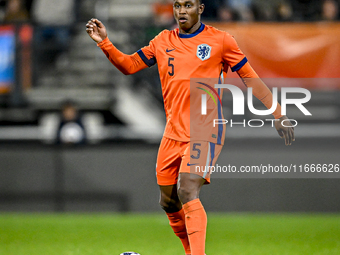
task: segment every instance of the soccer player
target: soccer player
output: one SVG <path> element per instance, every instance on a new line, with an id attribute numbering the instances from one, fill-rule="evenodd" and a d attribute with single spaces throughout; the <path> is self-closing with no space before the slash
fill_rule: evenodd
<path id="1" fill-rule="evenodd" d="M 223 145 L 223 140 L 211 136 L 204 141 L 195 142 L 190 137 L 190 78 L 204 78 L 225 76 L 228 68 L 237 73 L 245 82 L 246 86 L 253 88 L 253 94 L 262 101 L 268 109 L 272 106 L 272 94 L 265 84 L 258 77 L 239 48 L 233 37 L 229 34 L 202 23 L 200 19 L 204 9 L 204 5 L 201 0 L 174 0 L 173 7 L 174 17 L 180 27 L 171 31 L 165 30 L 153 39 L 148 46 L 142 48 L 130 56 L 121 52 L 112 44 L 107 36 L 106 27 L 97 19 L 90 19 L 86 25 L 86 31 L 102 50 L 113 65 L 125 74 L 132 74 L 157 63 L 161 82 L 164 101 L 164 106 L 167 120 L 165 129 L 158 153 L 156 170 L 157 176 L 157 182 L 160 188 L 160 205 L 166 213 L 173 231 L 181 240 L 186 254 L 205 255 L 205 245 L 207 218 L 206 213 L 199 199 L 199 193 L 202 186 L 210 182 L 210 174 L 189 172 L 192 160 L 204 166 L 207 161 L 210 165 L 214 165 Z M 286 145 L 290 145 L 294 139 L 294 131 L 286 117 L 281 115 L 281 109 L 278 103 L 277 108 L 273 114 L 275 118 L 281 120 L 275 122 L 275 126 L 280 136 L 284 138 Z M 286 120 L 286 126 L 282 125 L 282 120 Z M 189 154 L 195 151 L 195 155 Z"/>

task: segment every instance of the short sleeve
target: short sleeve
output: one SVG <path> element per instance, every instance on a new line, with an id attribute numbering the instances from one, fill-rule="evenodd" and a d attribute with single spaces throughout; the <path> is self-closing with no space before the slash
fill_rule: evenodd
<path id="1" fill-rule="evenodd" d="M 248 61 L 246 57 L 242 51 L 240 49 L 234 37 L 227 33 L 225 33 L 223 41 L 223 55 L 222 57 L 225 63 L 228 64 L 233 72 L 237 71 L 243 67 L 247 62 Z"/>

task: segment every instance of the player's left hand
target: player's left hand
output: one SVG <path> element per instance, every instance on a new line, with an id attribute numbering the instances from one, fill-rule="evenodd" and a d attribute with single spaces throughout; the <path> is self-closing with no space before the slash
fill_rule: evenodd
<path id="1" fill-rule="evenodd" d="M 288 120 L 287 116 L 283 116 L 278 120 L 280 121 L 275 121 L 275 127 L 280 137 L 285 139 L 285 145 L 287 146 L 292 144 L 292 141 L 295 141 L 294 128 L 290 121 Z M 282 121 L 284 121 L 284 126 L 282 125 Z"/>

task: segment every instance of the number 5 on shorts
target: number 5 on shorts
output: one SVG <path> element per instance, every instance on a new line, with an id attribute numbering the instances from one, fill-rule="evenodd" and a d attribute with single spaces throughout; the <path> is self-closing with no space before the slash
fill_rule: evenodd
<path id="1" fill-rule="evenodd" d="M 199 159 L 201 154 L 201 150 L 198 148 L 196 148 L 201 146 L 201 144 L 199 143 L 194 143 L 193 146 L 192 150 L 193 152 L 197 152 L 196 155 L 191 155 L 191 158 L 195 159 Z"/>

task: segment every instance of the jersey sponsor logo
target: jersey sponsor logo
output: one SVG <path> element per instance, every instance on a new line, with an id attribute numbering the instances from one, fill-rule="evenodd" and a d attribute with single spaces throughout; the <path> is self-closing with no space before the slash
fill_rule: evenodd
<path id="1" fill-rule="evenodd" d="M 197 57 L 201 59 L 203 61 L 209 59 L 211 55 L 211 46 L 210 46 L 206 44 L 200 44 L 202 45 L 198 45 L 197 50 Z"/>
<path id="2" fill-rule="evenodd" d="M 177 49 L 176 48 L 174 49 L 170 49 L 170 51 L 167 47 L 166 52 L 168 53 L 173 51 Z"/>

